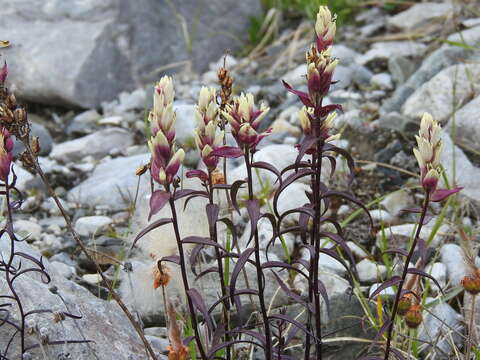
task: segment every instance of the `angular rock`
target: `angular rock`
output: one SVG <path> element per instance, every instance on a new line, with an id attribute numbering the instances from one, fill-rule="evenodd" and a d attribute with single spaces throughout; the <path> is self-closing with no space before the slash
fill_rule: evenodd
<path id="1" fill-rule="evenodd" d="M 96 234 L 107 226 L 112 224 L 113 220 L 109 217 L 105 216 L 87 216 L 78 218 L 75 224 L 75 228 L 79 235 L 84 236 L 91 236 Z"/>
<path id="2" fill-rule="evenodd" d="M 197 70 L 204 70 L 212 60 L 216 60 L 228 49 L 234 50 L 240 48 L 246 38 L 251 16 L 262 14 L 260 0 L 233 1 L 215 0 L 204 2 L 189 0 L 161 3 L 155 0 L 108 0 L 100 2 L 75 0 L 67 3 L 56 0 L 20 0 L 3 4 L 0 14 L 3 20 L 0 26 L 1 37 L 11 41 L 12 47 L 1 49 L 10 65 L 10 80 L 16 87 L 21 98 L 34 102 L 76 106 L 86 108 L 97 108 L 104 101 L 113 100 L 118 93 L 135 89 L 139 81 L 153 81 L 160 75 L 157 68 L 174 63 L 182 63 L 181 70 L 189 60 Z M 100 81 L 102 86 L 92 86 Z"/>
<path id="3" fill-rule="evenodd" d="M 441 247 L 440 252 L 441 259 L 442 263 L 446 266 L 447 270 L 448 279 L 449 283 L 453 286 L 459 286 L 461 281 L 467 272 L 467 268 L 464 259 L 464 255 L 463 251 L 459 245 L 453 244 L 446 244 Z M 477 266 L 480 266 L 480 257 L 476 257 L 476 262 Z"/>
<path id="4" fill-rule="evenodd" d="M 406 56 L 419 57 L 423 55 L 426 50 L 426 45 L 417 42 L 409 41 L 393 41 L 389 42 L 380 42 L 374 43 L 369 51 L 363 55 L 356 58 L 357 63 L 364 65 L 369 63 L 373 61 L 388 61 L 389 58 L 397 56 Z"/>
<path id="5" fill-rule="evenodd" d="M 108 128 L 77 139 L 55 145 L 50 155 L 53 159 L 67 163 L 80 160 L 87 156 L 91 156 L 99 160 L 109 154 L 112 150 L 116 149 L 122 151 L 133 144 L 133 135 L 131 132 L 118 128 Z"/>
<path id="6" fill-rule="evenodd" d="M 393 88 L 392 78 L 389 74 L 385 73 L 378 73 L 380 74 L 375 74 L 371 79 L 371 84 L 381 89 L 388 90 L 394 89 Z"/>
<path id="7" fill-rule="evenodd" d="M 480 107 L 480 97 L 479 95 L 465 105 L 459 110 L 455 112 L 454 119 L 453 117 L 449 119 L 446 131 L 452 132 L 455 125 L 455 134 L 457 143 L 480 152 L 480 144 L 478 140 L 480 136 L 480 132 L 478 110 Z"/>
<path id="8" fill-rule="evenodd" d="M 480 187 L 479 183 L 480 179 L 480 169 L 473 165 L 463 151 L 458 146 L 454 145 L 449 134 L 445 130 L 442 134 L 443 149 L 441 159 L 441 165 L 445 168 L 450 184 L 456 184 L 459 186 L 463 187 L 460 196 L 464 196 L 472 200 L 478 205 L 480 201 Z"/>
<path id="9" fill-rule="evenodd" d="M 468 60 L 471 59 L 478 59 L 477 52 L 466 49 L 460 46 L 444 45 L 431 53 L 422 63 L 420 67 L 408 80 L 405 84 L 397 88 L 393 96 L 385 101 L 381 108 L 381 113 L 386 113 L 394 111 L 399 112 L 406 99 L 421 86 L 443 69 L 447 67 L 458 63 L 460 59 Z M 450 35 L 448 39 L 450 41 L 462 42 L 465 41 L 467 45 L 474 46 L 480 43 L 480 26 L 475 28 L 464 30 L 461 32 Z"/>
<path id="10" fill-rule="evenodd" d="M 474 94 L 479 91 L 480 85 L 472 79 L 480 78 L 480 65 L 476 64 L 462 64 L 449 67 L 443 70 L 415 91 L 407 100 L 402 108 L 402 113 L 407 116 L 413 119 L 420 119 L 424 112 L 428 112 L 432 114 L 433 118 L 440 122 L 444 122 L 450 117 L 454 110 L 465 103 Z"/>
<path id="11" fill-rule="evenodd" d="M 110 0 L 101 3 L 74 1 L 67 5 L 55 0 L 37 1 L 20 1 L 11 3 L 0 11 L 3 20 L 0 29 L 3 36 L 14 45 L 4 50 L 4 54 L 10 65 L 9 79 L 17 87 L 19 97 L 34 102 L 85 107 L 97 107 L 102 100 L 112 100 L 121 90 L 130 88 L 133 83 L 127 58 L 113 40 L 120 28 L 115 21 L 114 1 Z M 92 86 L 101 80 L 102 86 Z"/>
<path id="12" fill-rule="evenodd" d="M 15 283 L 16 292 L 22 300 L 23 306 L 26 311 L 37 309 L 49 309 L 55 311 L 65 311 L 83 317 L 78 320 L 67 318 L 60 324 L 55 322 L 51 313 L 32 315 L 28 317 L 40 328 L 47 328 L 50 340 L 82 340 L 87 339 L 95 342 L 90 344 L 70 344 L 65 347 L 72 358 L 80 360 L 103 359 L 113 359 L 126 360 L 137 359 L 139 354 L 145 354 L 144 347 L 134 329 L 122 311 L 114 301 L 105 301 L 98 298 L 82 287 L 64 277 L 56 266 L 51 265 L 47 259 L 43 258 L 43 263 L 52 280 L 49 284 L 45 284 L 36 273 L 25 274 L 19 277 Z M 14 328 L 4 324 L 0 329 L 0 348 L 4 350 Z M 23 242 L 16 244 L 16 249 L 40 259 L 41 255 L 27 244 Z M 63 345 L 47 346 L 48 359 L 58 359 L 60 353 L 64 351 Z M 17 336 L 11 347 L 9 358 L 18 359 L 19 344 Z M 0 251 L 5 258 L 9 250 L 9 242 L 3 236 L 0 242 Z M 10 308 L 10 320 L 18 325 L 19 317 L 17 306 Z M 8 289 L 4 277 L 0 275 L 0 294 L 8 294 Z M 36 335 L 27 335 L 26 346 L 39 343 Z M 31 352 L 34 360 L 45 359 L 38 347 Z M 54 285 L 58 295 L 50 290 Z"/>
<path id="13" fill-rule="evenodd" d="M 435 344 L 435 348 L 427 347 L 423 349 L 432 354 L 434 359 L 449 359 L 445 354 L 449 354 L 453 349 L 451 343 L 452 339 L 457 344 L 461 344 L 462 342 L 463 325 L 461 316 L 446 302 L 441 302 L 431 307 L 430 307 L 428 312 L 423 313 L 424 319 L 419 329 L 419 339 L 431 344 Z M 427 303 L 435 300 L 431 298 L 427 298 Z"/>
<path id="14" fill-rule="evenodd" d="M 371 283 L 383 279 L 385 275 L 387 270 L 384 265 L 379 265 L 375 263 L 368 259 L 364 259 L 356 264 L 359 280 L 363 283 Z"/>
<path id="15" fill-rule="evenodd" d="M 89 207 L 96 206 L 107 206 L 112 210 L 119 210 L 127 208 L 129 203 L 134 199 L 138 182 L 138 178 L 135 174 L 135 170 L 140 166 L 146 164 L 149 160 L 151 154 L 143 154 L 130 157 L 114 159 L 104 162 L 97 166 L 92 174 L 89 178 L 70 190 L 67 197 L 69 201 L 78 203 Z M 140 190 L 146 191 L 149 182 L 148 175 L 140 177 Z"/>
<path id="16" fill-rule="evenodd" d="M 444 3 L 425 2 L 425 3 L 416 4 L 407 10 L 390 17 L 387 20 L 387 26 L 404 31 L 410 31 L 420 27 L 431 24 L 434 22 L 444 21 L 446 17 L 454 14 L 457 7 L 448 2 Z"/>

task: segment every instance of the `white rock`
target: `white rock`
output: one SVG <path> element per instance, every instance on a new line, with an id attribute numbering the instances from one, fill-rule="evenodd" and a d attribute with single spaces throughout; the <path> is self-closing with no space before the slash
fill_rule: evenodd
<path id="1" fill-rule="evenodd" d="M 65 162 L 66 163 L 77 161 L 87 156 L 92 156 L 96 159 L 100 159 L 109 154 L 111 150 L 115 148 L 120 150 L 124 150 L 133 144 L 133 135 L 131 132 L 118 128 L 108 128 L 80 138 L 55 145 L 50 155 L 53 159 Z"/>
<path id="2" fill-rule="evenodd" d="M 384 229 L 385 236 L 389 239 L 395 238 L 397 241 L 406 240 L 412 238 L 417 225 L 415 224 L 403 224 L 389 227 Z M 432 241 L 431 245 L 434 246 L 438 245 L 442 238 L 448 235 L 449 228 L 446 224 L 442 224 L 438 230 Z M 432 218 L 429 223 L 423 226 L 420 232 L 420 237 L 426 241 L 429 237 L 433 229 L 434 223 L 435 225 L 436 218 Z M 382 233 L 380 230 L 377 234 L 377 244 L 380 243 L 382 237 Z"/>
<path id="3" fill-rule="evenodd" d="M 115 113 L 120 114 L 130 110 L 139 109 L 144 109 L 146 104 L 147 95 L 145 90 L 142 88 L 140 88 L 130 93 L 126 92 L 121 92 L 119 95 L 119 105 L 115 108 Z"/>
<path id="4" fill-rule="evenodd" d="M 109 217 L 105 216 L 87 216 L 78 218 L 75 224 L 75 228 L 79 235 L 84 236 L 89 236 L 96 235 L 100 231 L 104 230 L 108 225 L 112 224 L 113 220 Z"/>
<path id="5" fill-rule="evenodd" d="M 412 197 L 404 190 L 399 190 L 385 196 L 385 197 L 380 203 L 390 214 L 394 216 L 398 216 L 401 211 L 408 208 L 412 203 Z"/>
<path id="6" fill-rule="evenodd" d="M 98 122 L 99 125 L 115 125 L 117 126 L 121 124 L 123 120 L 123 117 L 118 115 L 114 115 L 116 116 L 111 116 L 100 119 Z"/>
<path id="7" fill-rule="evenodd" d="M 477 96 L 465 105 L 459 110 L 455 112 L 455 116 L 449 119 L 448 124 L 444 129 L 450 133 L 453 131 L 453 126 L 455 126 L 455 135 L 458 143 L 459 143 L 480 152 L 480 145 L 477 139 L 480 137 L 479 118 L 478 110 L 480 107 L 480 96 Z"/>
<path id="8" fill-rule="evenodd" d="M 356 58 L 357 63 L 364 65 L 372 61 L 377 60 L 387 60 L 392 57 L 399 56 L 410 56 L 421 57 L 426 50 L 426 45 L 417 42 L 409 41 L 392 41 L 390 42 L 378 42 L 374 43 L 369 51 L 363 55 Z"/>
<path id="9" fill-rule="evenodd" d="M 100 284 L 98 283 L 102 282 L 102 278 L 99 274 L 95 273 L 97 274 L 86 274 L 82 276 L 82 279 L 86 282 L 93 285 Z"/>
<path id="10" fill-rule="evenodd" d="M 75 267 L 67 265 L 67 264 L 57 261 L 53 261 L 52 260 L 51 265 L 55 267 L 59 273 L 63 275 L 66 279 L 69 279 L 76 275 L 76 271 Z"/>
<path id="11" fill-rule="evenodd" d="M 90 177 L 69 191 L 67 198 L 72 202 L 88 206 L 107 205 L 113 210 L 120 210 L 128 207 L 128 201 L 134 200 L 138 181 L 135 171 L 138 167 L 146 164 L 150 158 L 150 154 L 142 154 L 130 157 L 120 158 L 103 162 L 97 166 Z M 142 176 L 140 183 L 140 190 L 145 192 L 148 187 L 149 181 L 148 176 Z"/>
<path id="12" fill-rule="evenodd" d="M 374 210 L 370 210 L 370 214 L 373 220 L 377 222 L 390 223 L 394 220 L 394 218 L 388 211 L 380 209 L 372 209 Z"/>
<path id="13" fill-rule="evenodd" d="M 387 297 L 392 297 L 396 295 L 395 289 L 392 287 L 388 287 L 388 288 L 381 290 L 379 294 L 377 295 L 375 296 L 379 296 L 380 295 L 382 298 Z M 374 292 L 375 291 L 383 284 L 381 283 L 375 283 L 370 287 L 369 296 L 371 297 Z"/>
<path id="14" fill-rule="evenodd" d="M 409 31 L 430 24 L 434 21 L 438 21 L 454 14 L 458 8 L 449 2 L 442 3 L 427 2 L 416 4 L 407 10 L 390 17 L 387 20 L 387 24 L 391 27 L 405 31 Z"/>
<path id="15" fill-rule="evenodd" d="M 371 283 L 376 281 L 381 280 L 385 277 L 387 271 L 386 266 L 377 264 L 368 259 L 364 259 L 356 264 L 359 280 L 363 283 Z"/>
<path id="16" fill-rule="evenodd" d="M 14 221 L 14 229 L 17 233 L 23 237 L 26 237 L 31 240 L 39 240 L 42 233 L 42 227 L 38 223 L 26 220 L 18 220 Z"/>
<path id="17" fill-rule="evenodd" d="M 472 164 L 463 151 L 457 146 L 453 144 L 449 135 L 444 131 L 442 134 L 443 150 L 441 158 L 441 163 L 445 169 L 450 184 L 456 184 L 463 187 L 460 193 L 460 196 L 465 196 L 468 198 L 477 202 L 480 201 L 480 170 Z M 442 179 L 442 187 L 446 187 L 445 186 Z"/>
<path id="18" fill-rule="evenodd" d="M 298 65 L 295 69 L 291 70 L 285 74 L 282 78 L 283 80 L 293 87 L 306 84 L 305 83 L 305 76 L 307 72 L 307 68 L 306 64 Z"/>
<path id="19" fill-rule="evenodd" d="M 407 116 L 413 119 L 420 119 L 425 112 L 429 112 L 435 120 L 443 123 L 452 115 L 454 108 L 466 102 L 472 94 L 480 92 L 480 83 L 471 80 L 480 78 L 480 64 L 461 64 L 451 66 L 443 70 L 416 90 L 406 101 L 402 107 L 402 113 Z"/>
<path id="20" fill-rule="evenodd" d="M 447 268 L 443 263 L 439 262 L 435 262 L 426 268 L 426 272 L 434 277 L 440 285 L 442 289 L 443 290 L 446 285 L 447 281 Z M 436 284 L 432 281 L 430 281 L 431 289 L 431 290 L 435 294 L 439 292 L 439 290 Z"/>
<path id="21" fill-rule="evenodd" d="M 424 320 L 420 326 L 418 335 L 419 339 L 436 345 L 434 349 L 428 349 L 428 352 L 432 354 L 433 358 L 444 358 L 443 354 L 449 354 L 452 350 L 451 339 L 458 345 L 462 342 L 463 327 L 462 318 L 447 302 L 441 302 L 431 307 L 430 307 L 428 312 L 423 312 Z M 420 347 L 422 351 L 427 348 L 426 344 Z M 427 298 L 427 304 L 435 299 Z"/>
<path id="22" fill-rule="evenodd" d="M 175 102 L 174 105 L 174 109 L 176 113 L 176 139 L 180 144 L 184 144 L 188 140 L 193 138 L 193 131 L 196 126 L 195 115 L 195 105 Z"/>
<path id="23" fill-rule="evenodd" d="M 347 245 L 350 249 L 354 255 L 361 259 L 367 257 L 368 255 L 366 251 L 358 245 L 352 241 L 347 241 Z"/>
<path id="24" fill-rule="evenodd" d="M 339 276 L 343 276 L 347 271 L 347 270 L 340 262 L 326 254 L 320 252 L 319 257 L 319 271 L 327 272 L 335 274 Z M 310 252 L 305 248 L 301 248 L 301 258 L 309 262 L 310 258 Z M 347 260 L 344 262 L 348 265 L 349 264 Z"/>
<path id="25" fill-rule="evenodd" d="M 393 89 L 393 83 L 391 75 L 390 75 L 386 73 L 381 73 L 373 75 L 370 81 L 372 85 L 385 90 L 389 90 Z"/>
<path id="26" fill-rule="evenodd" d="M 334 44 L 336 45 L 332 47 L 332 56 L 336 58 L 340 59 L 341 63 L 345 65 L 348 65 L 354 62 L 355 58 L 360 55 L 359 53 L 348 47 L 342 44 Z"/>
<path id="27" fill-rule="evenodd" d="M 441 247 L 440 251 L 441 259 L 442 263 L 446 266 L 447 270 L 448 280 L 451 285 L 455 286 L 459 286 L 461 281 L 467 273 L 467 267 L 465 263 L 463 249 L 462 251 L 461 247 L 455 244 L 446 244 Z M 476 257 L 476 262 L 477 266 L 480 266 L 480 257 Z"/>

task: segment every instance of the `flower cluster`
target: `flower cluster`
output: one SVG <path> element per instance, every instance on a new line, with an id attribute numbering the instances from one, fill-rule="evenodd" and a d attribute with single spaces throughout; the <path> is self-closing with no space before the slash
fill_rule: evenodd
<path id="1" fill-rule="evenodd" d="M 216 103 L 216 91 L 212 88 L 203 87 L 200 91 L 198 104 L 196 108 L 195 115 L 197 126 L 194 131 L 195 141 L 203 162 L 210 171 L 215 170 L 219 161 L 219 157 L 215 156 L 209 156 L 213 150 L 222 146 L 224 131 L 217 131 L 218 125 L 218 107 Z"/>
<path id="2" fill-rule="evenodd" d="M 231 126 L 232 134 L 236 140 L 240 148 L 254 150 L 259 142 L 271 132 L 271 128 L 263 132 L 259 132 L 260 123 L 269 111 L 268 107 L 262 104 L 258 110 L 255 106 L 253 94 L 242 94 L 234 99 L 232 105 L 227 105 L 226 109 L 223 113 L 223 115 L 228 121 Z"/>
<path id="3" fill-rule="evenodd" d="M 151 167 L 151 174 L 155 181 L 163 185 L 171 184 L 184 158 L 184 153 L 183 149 L 176 150 L 175 137 L 175 128 L 176 116 L 173 107 L 174 92 L 172 79 L 165 75 L 156 85 L 154 90 L 153 109 L 149 115 L 150 128 L 152 136 L 148 144 L 152 156 Z"/>
<path id="4" fill-rule="evenodd" d="M 8 130 L 1 126 L 0 131 L 0 179 L 5 182 L 7 182 L 8 176 L 10 172 L 11 163 L 13 158 L 13 141 L 10 136 Z"/>
<path id="5" fill-rule="evenodd" d="M 449 189 L 437 189 L 441 171 L 440 160 L 442 151 L 441 130 L 440 126 L 432 117 L 429 113 L 425 113 L 421 120 L 419 133 L 416 138 L 418 148 L 413 150 L 415 156 L 419 164 L 420 170 L 421 182 L 424 189 L 429 196 L 431 201 L 439 201 L 444 199 L 450 195 L 461 190 L 461 188 Z"/>
<path id="6" fill-rule="evenodd" d="M 334 110 L 341 109 L 341 106 L 337 104 L 323 106 L 323 99 L 327 94 L 331 86 L 333 73 L 339 61 L 331 55 L 336 28 L 335 18 L 326 6 L 321 6 L 317 14 L 317 18 L 315 26 L 316 40 L 315 42 L 306 53 L 307 71 L 307 92 L 305 92 L 293 89 L 290 85 L 284 82 L 286 89 L 298 96 L 305 106 L 301 111 L 299 115 L 300 122 L 306 136 L 313 135 L 325 142 L 333 139 L 329 133 L 332 126 L 333 117 L 330 115 Z M 313 147 L 309 152 L 314 151 Z"/>
<path id="7" fill-rule="evenodd" d="M 329 142 L 338 138 L 340 134 L 330 135 L 330 130 L 332 129 L 334 120 L 337 115 L 335 112 L 329 113 L 321 124 L 320 129 L 320 135 L 325 142 Z M 300 111 L 298 115 L 303 132 L 306 136 L 313 135 L 312 125 L 312 121 L 314 116 L 312 108 L 308 108 L 304 106 Z"/>

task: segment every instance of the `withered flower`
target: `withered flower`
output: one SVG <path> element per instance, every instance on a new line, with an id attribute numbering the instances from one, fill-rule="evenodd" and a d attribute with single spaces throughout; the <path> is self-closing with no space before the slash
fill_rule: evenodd
<path id="1" fill-rule="evenodd" d="M 176 312 L 171 302 L 168 302 L 168 331 L 168 335 L 170 342 L 170 346 L 167 347 L 169 360 L 187 360 L 189 353 L 189 348 L 184 345 L 182 339 L 181 335 L 181 331 L 176 319 Z"/>

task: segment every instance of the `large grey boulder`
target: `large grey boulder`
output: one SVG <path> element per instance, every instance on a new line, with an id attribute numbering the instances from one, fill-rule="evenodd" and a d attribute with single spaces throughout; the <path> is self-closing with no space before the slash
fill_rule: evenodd
<path id="1" fill-rule="evenodd" d="M 144 165 L 149 161 L 150 154 L 142 154 L 138 155 L 106 161 L 97 166 L 90 177 L 69 191 L 68 196 L 68 201 L 77 203 L 81 205 L 89 207 L 96 206 L 107 206 L 112 210 L 121 210 L 129 207 L 135 197 L 138 181 L 135 171 L 139 166 Z M 148 175 L 145 175 L 140 178 L 140 190 L 147 191 L 149 182 Z"/>
<path id="2" fill-rule="evenodd" d="M 380 110 L 382 114 L 393 112 L 398 112 L 405 101 L 411 94 L 426 82 L 432 78 L 443 69 L 459 62 L 467 62 L 468 60 L 479 61 L 478 52 L 469 50 L 464 47 L 445 44 L 433 52 L 423 61 L 421 66 L 405 83 L 398 87 L 392 96 L 384 102 Z M 458 42 L 473 46 L 480 43 L 480 25 L 476 27 L 452 34 L 448 38 L 449 41 Z"/>
<path id="3" fill-rule="evenodd" d="M 18 277 L 15 283 L 15 289 L 22 302 L 24 311 L 30 311 L 40 309 L 47 309 L 55 311 L 61 311 L 83 316 L 78 320 L 67 318 L 60 323 L 54 321 L 53 314 L 49 313 L 37 314 L 28 316 L 28 325 L 34 325 L 39 329 L 35 333 L 27 335 L 26 345 L 31 346 L 39 343 L 39 337 L 38 332 L 48 332 L 49 341 L 68 340 L 92 340 L 91 344 L 65 344 L 44 346 L 45 358 L 38 346 L 30 352 L 33 360 L 47 359 L 60 359 L 60 353 L 70 353 L 70 358 L 81 360 L 108 359 L 131 360 L 145 357 L 145 351 L 141 341 L 130 323 L 118 305 L 112 301 L 105 301 L 94 296 L 89 291 L 72 281 L 68 280 L 62 275 L 61 270 L 47 260 L 43 259 L 43 263 L 52 280 L 49 284 L 45 284 L 36 273 L 27 273 Z M 0 328 L 0 349 L 5 349 L 14 328 L 5 323 Z M 27 244 L 23 242 L 16 244 L 16 249 L 39 259 L 41 255 Z M 19 338 L 18 333 L 8 353 L 10 359 L 19 359 Z M 6 257 L 10 250 L 10 243 L 4 235 L 0 242 L 0 252 L 2 257 Z M 0 295 L 10 295 L 3 271 L 0 275 Z M 10 307 L 10 321 L 15 324 L 19 324 L 19 314 L 17 306 Z M 28 260 L 22 259 L 23 268 L 27 267 Z M 56 287 L 56 293 L 51 291 L 52 287 Z"/>
<path id="4" fill-rule="evenodd" d="M 416 4 L 408 9 L 387 19 L 387 26 L 404 31 L 410 31 L 428 25 L 430 25 L 435 22 L 445 21 L 445 17 L 454 15 L 456 9 L 453 4 L 448 2 L 444 3 L 425 2 L 423 3 Z"/>
<path id="5" fill-rule="evenodd" d="M 2 20 L 0 27 L 1 37 L 11 41 L 12 46 L 4 50 L 4 55 L 9 65 L 9 80 L 15 87 L 19 96 L 25 100 L 51 104 L 74 105 L 84 107 L 97 107 L 102 100 L 112 100 L 121 90 L 133 88 L 133 84 L 128 60 L 115 42 L 119 29 L 115 19 L 114 0 L 98 2 L 77 0 L 66 2 L 54 0 L 21 0 L 3 4 L 0 10 Z"/>
<path id="6" fill-rule="evenodd" d="M 67 163 L 80 160 L 87 156 L 91 156 L 99 160 L 113 151 L 124 150 L 133 144 L 133 134 L 126 130 L 119 128 L 108 128 L 80 138 L 68 141 L 55 145 L 50 155 L 53 159 Z"/>
<path id="7" fill-rule="evenodd" d="M 430 112 L 434 119 L 440 122 L 445 122 L 457 108 L 469 100 L 474 94 L 480 90 L 480 85 L 474 80 L 480 78 L 480 65 L 476 64 L 461 64 L 459 65 L 453 65 L 443 70 L 415 91 L 407 100 L 402 108 L 402 113 L 412 119 L 420 119 L 424 112 Z"/>
<path id="8" fill-rule="evenodd" d="M 142 81 L 152 81 L 162 75 L 158 68 L 174 63 L 182 63 L 182 67 L 172 67 L 177 70 L 185 68 L 185 63 L 191 61 L 195 69 L 206 69 L 208 63 L 217 59 L 228 50 L 235 50 L 241 46 L 250 22 L 250 17 L 261 13 L 260 0 L 182 0 L 176 1 L 140 0 L 136 1 L 126 0 L 74 0 L 66 2 L 61 0 L 19 0 L 11 2 L 3 2 L 0 10 L 2 39 L 10 40 L 12 46 L 1 50 L 10 67 L 9 80 L 21 98 L 28 101 L 81 107 L 85 108 L 98 107 L 102 101 L 111 101 L 121 91 L 132 90 Z"/>
<path id="9" fill-rule="evenodd" d="M 480 152 L 480 145 L 478 141 L 480 136 L 479 117 L 478 110 L 480 107 L 480 96 L 477 96 L 455 113 L 455 116 L 450 118 L 446 129 L 449 131 L 455 131 L 455 134 L 457 142 L 462 145 Z"/>

